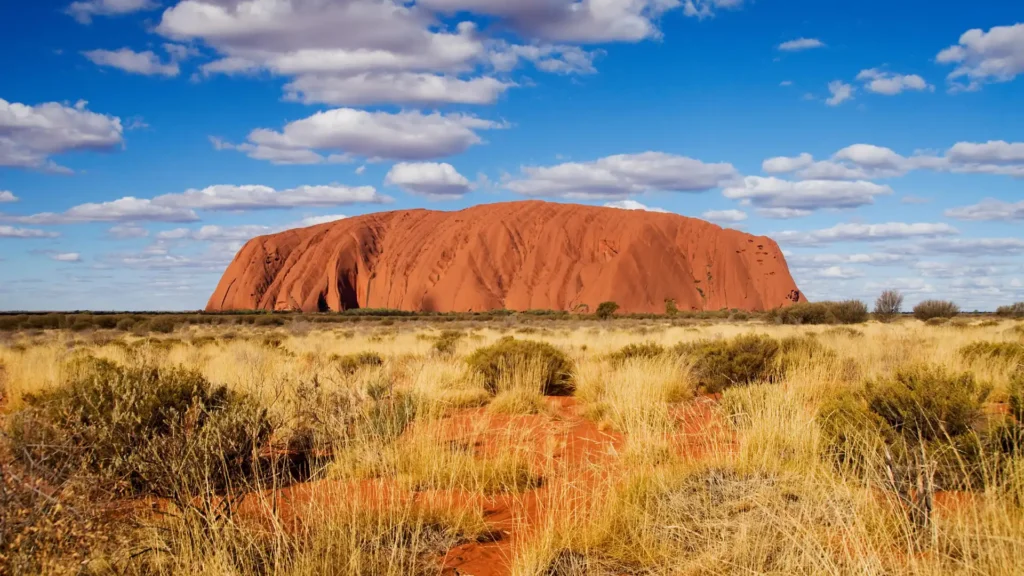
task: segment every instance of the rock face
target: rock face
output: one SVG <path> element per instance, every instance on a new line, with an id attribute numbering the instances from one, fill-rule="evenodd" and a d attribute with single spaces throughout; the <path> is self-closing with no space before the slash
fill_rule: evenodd
<path id="1" fill-rule="evenodd" d="M 336 311 L 359 308 L 383 308 L 435 312 L 546 309 L 593 312 L 601 301 L 617 301 L 622 312 L 664 312 L 666 299 L 673 299 L 680 310 L 767 309 L 803 300 L 777 244 L 767 237 L 757 237 L 679 215 L 534 201 L 479 205 L 457 212 L 410 210 L 372 214 L 256 238 L 248 242 L 230 264 L 208 304 L 207 311 L 254 310 Z"/>

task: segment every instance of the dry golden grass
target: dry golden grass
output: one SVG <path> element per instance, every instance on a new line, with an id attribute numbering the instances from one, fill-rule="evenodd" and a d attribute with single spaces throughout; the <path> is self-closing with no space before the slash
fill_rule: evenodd
<path id="1" fill-rule="evenodd" d="M 497 550 L 502 560 L 459 573 L 532 575 L 793 573 L 798 574 L 1019 574 L 1024 548 L 1024 457 L 1010 453 L 990 462 L 984 490 L 939 491 L 923 523 L 883 478 L 888 463 L 875 459 L 856 471 L 836 465 L 823 438 L 820 416 L 831 398 L 912 365 L 928 364 L 970 374 L 991 390 L 989 412 L 1000 413 L 1015 371 L 1024 370 L 1014 358 L 970 358 L 959 351 L 973 342 L 1024 342 L 1022 324 L 1008 321 L 930 326 L 911 319 L 889 324 L 869 323 L 848 329 L 733 323 L 675 326 L 666 321 L 569 325 L 475 327 L 438 351 L 439 327 L 401 326 L 239 328 L 193 327 L 168 335 L 143 337 L 62 332 L 15 334 L 0 346 L 0 425 L 31 404 L 33 397 L 64 386 L 75 357 L 92 356 L 122 365 L 179 366 L 197 371 L 212 383 L 252 397 L 267 410 L 276 427 L 268 455 L 300 453 L 308 459 L 300 476 L 275 469 L 226 495 L 199 494 L 193 502 L 158 502 L 165 515 L 138 504 L 93 526 L 132 534 L 128 541 L 93 546 L 83 564 L 98 574 L 453 574 L 447 552 L 459 545 Z M 678 343 L 727 339 L 752 332 L 778 339 L 809 336 L 831 353 L 787 359 L 785 375 L 770 382 L 731 387 L 714 399 L 697 395 L 691 359 L 671 351 Z M 542 369 L 528 362 L 507 368 L 493 395 L 464 358 L 508 335 L 551 343 L 573 359 L 576 396 L 566 403 L 542 396 Z M 0 490 L 0 505 L 49 512 L 39 503 L 60 497 L 61 490 L 25 479 L 32 471 L 11 450 L 6 436 L 0 436 L 0 471 L 19 469 L 17 500 Z M 45 566 L 68 546 L 23 550 L 31 525 L 0 520 L 0 574 L 31 553 Z M 630 344 L 655 343 L 665 353 L 613 362 L 608 356 Z M 381 364 L 345 368 L 339 357 L 370 352 L 381 355 Z M 483 512 L 490 508 L 508 511 L 509 521 L 497 527 Z"/>

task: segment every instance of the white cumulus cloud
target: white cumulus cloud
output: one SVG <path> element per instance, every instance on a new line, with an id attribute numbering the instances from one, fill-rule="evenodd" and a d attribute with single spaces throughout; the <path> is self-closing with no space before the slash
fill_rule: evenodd
<path id="1" fill-rule="evenodd" d="M 417 111 L 387 112 L 339 108 L 317 113 L 307 118 L 289 123 L 280 131 L 260 128 L 251 132 L 246 143 L 235 145 L 214 141 L 217 148 L 233 148 L 247 153 L 250 157 L 280 164 L 310 164 L 347 160 L 353 156 L 372 159 L 422 160 L 454 155 L 483 142 L 477 131 L 506 128 L 506 124 L 463 114 L 424 113 Z"/>
<path id="2" fill-rule="evenodd" d="M 73 263 L 77 263 L 82 261 L 81 253 L 71 252 L 63 253 L 57 252 L 49 255 L 50 259 L 58 262 Z"/>
<path id="3" fill-rule="evenodd" d="M 865 69 L 858 74 L 857 79 L 864 83 L 864 88 L 870 92 L 890 96 L 899 94 L 905 91 L 919 91 L 934 90 L 933 86 L 929 84 L 920 76 L 915 74 L 905 75 L 877 69 Z"/>
<path id="4" fill-rule="evenodd" d="M 814 38 L 800 38 L 781 43 L 777 48 L 782 51 L 800 51 L 825 47 L 825 43 L 818 39 Z"/>
<path id="5" fill-rule="evenodd" d="M 716 188 L 735 179 L 738 175 L 734 167 L 727 163 L 707 163 L 691 158 L 659 152 L 646 152 L 611 156 L 590 162 L 570 162 L 548 167 L 523 167 L 519 178 L 509 177 L 504 183 L 505 188 L 522 195 L 575 198 L 622 198 L 650 191 L 700 192 Z"/>
<path id="6" fill-rule="evenodd" d="M 136 52 L 128 48 L 122 48 L 114 51 L 98 49 L 83 52 L 84 56 L 98 66 L 115 68 L 130 73 L 151 76 L 157 75 L 171 77 L 177 76 L 180 72 L 179 64 L 175 61 L 163 62 L 159 56 L 152 51 Z"/>
<path id="7" fill-rule="evenodd" d="M 877 241 L 911 238 L 932 238 L 960 234 L 957 229 L 945 223 L 911 223 L 893 222 L 878 224 L 861 224 L 851 223 L 841 224 L 825 229 L 809 231 L 785 231 L 773 236 L 778 242 L 795 245 L 818 245 L 838 242 Z"/>
<path id="8" fill-rule="evenodd" d="M 702 213 L 701 217 L 706 220 L 717 223 L 736 223 L 741 222 L 747 219 L 748 215 L 740 210 L 730 209 L 728 210 L 713 210 Z"/>
<path id="9" fill-rule="evenodd" d="M 980 89 L 983 84 L 991 82 L 1007 82 L 1024 72 L 1024 23 L 1018 23 L 1010 26 L 996 26 L 986 32 L 980 29 L 971 29 L 961 35 L 958 43 L 941 51 L 936 58 L 939 63 L 957 66 L 947 77 L 952 91 L 971 91 Z"/>
<path id="10" fill-rule="evenodd" d="M 471 182 L 456 170 L 450 163 L 400 163 L 393 166 L 386 176 L 385 183 L 389 185 L 397 186 L 408 192 L 438 199 L 449 199 L 458 198 L 467 193 L 471 188 Z"/>
<path id="11" fill-rule="evenodd" d="M 42 230 L 32 229 L 18 228 L 4 225 L 0 225 L 0 238 L 16 238 L 21 239 L 44 238 L 53 238 L 59 236 L 59 234 Z"/>
<path id="12" fill-rule="evenodd" d="M 628 210 L 637 210 L 661 213 L 668 213 L 668 211 L 664 209 L 656 207 L 651 207 L 634 200 L 627 199 L 623 200 L 610 202 L 604 204 L 604 207 Z"/>
<path id="13" fill-rule="evenodd" d="M 80 204 L 60 213 L 47 212 L 25 216 L 0 216 L 0 220 L 26 224 L 46 225 L 71 224 L 90 222 L 135 222 L 144 221 L 167 222 L 193 222 L 200 219 L 196 211 L 235 211 L 337 206 L 358 203 L 386 203 L 392 200 L 378 193 L 373 187 L 350 187 L 337 185 L 305 186 L 282 190 L 260 185 L 215 185 L 202 189 L 191 189 L 181 193 L 166 194 L 150 199 L 127 197 L 107 202 Z"/>
<path id="14" fill-rule="evenodd" d="M 159 4 L 153 0 L 83 0 L 73 2 L 67 7 L 66 12 L 82 24 L 90 24 L 94 16 L 118 16 L 140 11 L 151 10 L 158 8 Z"/>
<path id="15" fill-rule="evenodd" d="M 853 98 L 853 94 L 855 89 L 852 85 L 836 79 L 828 84 L 828 89 L 831 95 L 826 101 L 829 106 L 837 106 Z"/>
<path id="16" fill-rule="evenodd" d="M 947 217 L 963 220 L 982 221 L 1005 221 L 1024 220 L 1024 201 L 1014 202 L 1007 202 L 990 198 L 982 201 L 978 204 L 962 207 L 953 208 L 945 211 Z"/>
<path id="17" fill-rule="evenodd" d="M 763 209 L 787 209 L 803 211 L 811 211 L 827 208 L 852 208 L 872 204 L 876 196 L 892 194 L 893 190 L 889 186 L 881 185 L 866 181 L 851 181 L 817 180 L 791 181 L 773 177 L 748 176 L 738 185 L 724 188 L 723 195 L 727 198 L 744 201 Z M 778 217 L 784 212 L 778 212 L 772 217 Z M 773 214 L 767 211 L 764 215 Z"/>
<path id="18" fill-rule="evenodd" d="M 53 102 L 34 105 L 28 105 L 0 99 L 0 166 L 5 166 L 40 169 L 59 172 L 69 172 L 69 170 L 55 163 L 50 156 L 73 151 L 106 151 L 114 149 L 123 143 L 123 128 L 119 118 L 89 111 L 86 102 L 80 101 L 72 106 Z"/>

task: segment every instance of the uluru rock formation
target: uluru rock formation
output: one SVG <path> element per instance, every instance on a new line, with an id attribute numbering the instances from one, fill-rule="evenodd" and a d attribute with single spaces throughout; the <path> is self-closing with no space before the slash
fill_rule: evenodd
<path id="1" fill-rule="evenodd" d="M 708 222 L 672 214 L 534 201 L 479 205 L 453 213 L 418 209 L 371 214 L 251 239 L 232 260 L 207 306 L 208 311 L 255 310 L 335 311 L 360 308 L 381 308 L 436 312 L 540 309 L 594 311 L 602 301 L 616 301 L 624 312 L 664 312 L 666 299 L 673 299 L 680 310 L 767 309 L 803 300 L 790 274 L 782 252 L 773 240 L 719 227 Z"/>

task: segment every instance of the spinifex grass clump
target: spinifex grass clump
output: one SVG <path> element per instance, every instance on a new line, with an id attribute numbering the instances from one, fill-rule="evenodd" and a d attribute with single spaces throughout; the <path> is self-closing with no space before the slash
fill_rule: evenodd
<path id="1" fill-rule="evenodd" d="M 467 360 L 468 365 L 482 376 L 485 387 L 493 394 L 499 393 L 502 381 L 509 381 L 513 379 L 509 372 L 529 366 L 538 373 L 541 389 L 544 395 L 563 396 L 572 395 L 575 388 L 573 380 L 573 363 L 564 352 L 547 343 L 525 340 L 517 340 L 511 337 L 505 337 L 493 345 L 476 350 Z"/>
<path id="2" fill-rule="evenodd" d="M 776 373 L 775 361 L 781 350 L 779 342 L 769 336 L 752 334 L 739 336 L 731 340 L 707 340 L 676 345 L 676 352 L 692 360 L 694 365 L 692 371 L 700 390 L 709 393 L 718 393 L 731 386 L 748 384 L 769 379 Z"/>
<path id="3" fill-rule="evenodd" d="M 464 335 L 462 332 L 454 330 L 444 330 L 434 342 L 432 346 L 432 351 L 437 355 L 444 358 L 449 358 L 455 355 L 459 342 L 463 339 Z"/>
<path id="4" fill-rule="evenodd" d="M 779 344 L 779 351 L 776 360 L 777 374 L 780 376 L 784 375 L 794 368 L 799 365 L 830 363 L 834 362 L 838 356 L 836 352 L 821 343 L 814 336 L 805 336 L 799 337 L 795 336 L 782 339 Z"/>
<path id="5" fill-rule="evenodd" d="M 333 355 L 331 359 L 337 370 L 343 374 L 349 375 L 353 374 L 366 367 L 378 367 L 383 365 L 384 361 L 380 354 L 373 352 L 364 352 L 362 353 L 352 354 L 341 356 Z"/>
<path id="6" fill-rule="evenodd" d="M 9 430 L 14 456 L 56 482 L 80 473 L 96 479 L 99 486 L 121 494 L 153 494 L 167 497 L 222 491 L 251 477 L 256 471 L 258 451 L 266 445 L 274 428 L 265 411 L 249 398 L 237 392 L 211 385 L 200 373 L 177 368 L 125 367 L 101 360 L 78 360 L 66 385 L 25 398 L 25 408 L 11 417 Z"/>

